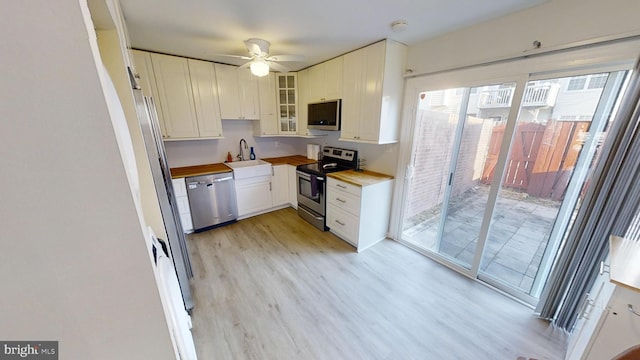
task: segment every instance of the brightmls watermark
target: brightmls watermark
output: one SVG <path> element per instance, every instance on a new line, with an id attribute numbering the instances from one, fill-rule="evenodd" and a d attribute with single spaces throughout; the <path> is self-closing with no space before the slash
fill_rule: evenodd
<path id="1" fill-rule="evenodd" d="M 0 360 L 26 359 L 29 360 L 58 360 L 58 341 L 0 341 Z"/>

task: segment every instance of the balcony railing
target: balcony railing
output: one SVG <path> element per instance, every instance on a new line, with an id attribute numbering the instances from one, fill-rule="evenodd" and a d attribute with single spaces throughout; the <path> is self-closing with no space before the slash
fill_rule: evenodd
<path id="1" fill-rule="evenodd" d="M 523 98 L 522 107 L 545 107 L 554 106 L 557 98 L 559 88 L 559 84 L 544 84 L 542 85 L 535 85 L 527 86 Z M 513 98 L 514 88 L 503 88 L 480 93 L 478 100 L 478 108 L 484 109 L 493 108 L 505 108 L 510 107 Z"/>
<path id="2" fill-rule="evenodd" d="M 494 90 L 481 92 L 478 101 L 478 108 L 499 108 L 510 107 L 512 100 L 513 96 L 514 88 L 503 88 Z"/>

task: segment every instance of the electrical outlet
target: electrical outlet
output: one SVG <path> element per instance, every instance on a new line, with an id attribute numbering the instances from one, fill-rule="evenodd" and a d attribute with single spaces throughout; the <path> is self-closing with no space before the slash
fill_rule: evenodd
<path id="1" fill-rule="evenodd" d="M 274 147 L 277 148 L 279 148 L 280 144 L 280 142 L 276 140 L 274 143 Z"/>

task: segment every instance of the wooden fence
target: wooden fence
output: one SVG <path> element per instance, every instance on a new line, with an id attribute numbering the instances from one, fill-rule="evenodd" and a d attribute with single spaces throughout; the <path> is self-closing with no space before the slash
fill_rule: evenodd
<path id="1" fill-rule="evenodd" d="M 580 151 L 582 146 L 583 137 L 588 130 L 590 122 L 560 121 L 550 121 L 545 125 L 530 123 L 523 123 L 518 125 L 514 136 L 503 182 L 503 186 L 522 190 L 532 196 L 559 200 L 563 198 Z M 500 148 L 504 135 L 505 125 L 497 125 L 493 131 L 483 172 L 482 182 L 488 184 L 492 182 Z"/>

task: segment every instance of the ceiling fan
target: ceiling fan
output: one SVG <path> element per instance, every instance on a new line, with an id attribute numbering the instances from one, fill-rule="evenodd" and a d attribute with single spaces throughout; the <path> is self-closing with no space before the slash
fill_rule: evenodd
<path id="1" fill-rule="evenodd" d="M 234 57 L 249 60 L 239 68 L 250 68 L 253 74 L 260 77 L 268 75 L 270 68 L 280 72 L 289 72 L 288 68 L 278 63 L 279 62 L 291 62 L 302 61 L 306 58 L 302 55 L 269 55 L 269 49 L 270 43 L 265 40 L 257 38 L 252 38 L 244 41 L 245 45 L 247 48 L 249 56 L 230 55 L 220 54 L 220 56 Z"/>

